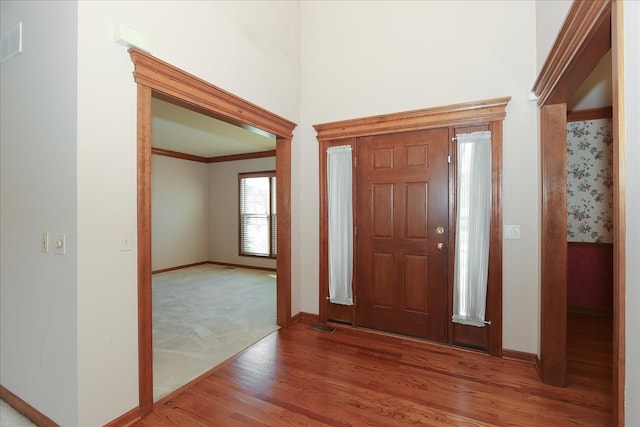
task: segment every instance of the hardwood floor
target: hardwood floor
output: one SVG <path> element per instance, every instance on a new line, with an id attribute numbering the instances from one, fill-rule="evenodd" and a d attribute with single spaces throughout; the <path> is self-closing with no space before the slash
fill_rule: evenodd
<path id="1" fill-rule="evenodd" d="M 308 322 L 301 321 L 291 327 L 274 333 L 205 375 L 179 393 L 159 403 L 153 413 L 135 424 L 139 426 L 255 426 L 259 425 L 322 426 L 368 425 L 487 426 L 604 426 L 609 424 L 611 399 L 611 377 L 604 353 L 598 349 L 600 362 L 589 362 L 588 347 L 570 353 L 569 385 L 565 388 L 548 387 L 539 380 L 533 365 L 439 345 L 347 328 L 338 328 L 332 333 L 311 329 Z M 593 336 L 586 332 L 587 342 Z"/>
<path id="2" fill-rule="evenodd" d="M 569 384 L 591 390 L 597 389 L 609 398 L 612 390 L 613 364 L 612 348 L 613 344 L 613 317 L 611 312 L 582 312 L 569 309 L 567 327 L 568 342 L 567 347 L 567 380 Z"/>

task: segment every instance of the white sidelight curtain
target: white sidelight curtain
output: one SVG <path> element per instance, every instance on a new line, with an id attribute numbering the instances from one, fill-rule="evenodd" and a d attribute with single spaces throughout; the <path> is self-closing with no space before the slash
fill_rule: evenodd
<path id="1" fill-rule="evenodd" d="M 491 211 L 491 131 L 482 131 L 457 135 L 457 208 L 455 250 L 453 322 L 481 327 L 486 325 L 485 319 Z"/>
<path id="2" fill-rule="evenodd" d="M 352 202 L 352 146 L 338 146 L 327 149 L 327 181 L 328 203 L 328 257 L 329 279 L 329 299 L 331 303 L 346 305 L 353 305 L 352 290 L 353 250 L 353 225 Z"/>

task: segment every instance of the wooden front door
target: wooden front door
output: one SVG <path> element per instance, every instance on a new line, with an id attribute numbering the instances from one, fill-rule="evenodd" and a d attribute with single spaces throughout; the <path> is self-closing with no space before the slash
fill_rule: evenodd
<path id="1" fill-rule="evenodd" d="M 447 128 L 435 129 L 359 138 L 357 147 L 356 236 L 356 325 L 364 327 L 445 342 L 447 338 L 448 295 L 449 177 L 448 162 L 449 132 Z"/>

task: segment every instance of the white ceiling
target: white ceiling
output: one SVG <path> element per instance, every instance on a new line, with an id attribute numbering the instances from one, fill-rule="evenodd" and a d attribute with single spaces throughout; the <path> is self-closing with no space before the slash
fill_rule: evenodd
<path id="1" fill-rule="evenodd" d="M 152 102 L 152 147 L 160 148 L 203 157 L 215 157 L 275 150 L 276 142 L 274 137 L 256 129 L 250 130 L 221 121 L 153 97 Z"/>

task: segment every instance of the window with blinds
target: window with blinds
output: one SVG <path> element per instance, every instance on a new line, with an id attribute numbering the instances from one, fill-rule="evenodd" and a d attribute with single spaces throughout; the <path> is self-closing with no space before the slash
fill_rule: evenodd
<path id="1" fill-rule="evenodd" d="M 275 258 L 277 250 L 276 182 L 275 171 L 268 172 L 246 173 L 239 174 L 239 199 L 240 255 L 247 256 L 254 256 Z"/>

